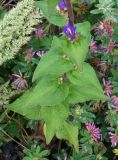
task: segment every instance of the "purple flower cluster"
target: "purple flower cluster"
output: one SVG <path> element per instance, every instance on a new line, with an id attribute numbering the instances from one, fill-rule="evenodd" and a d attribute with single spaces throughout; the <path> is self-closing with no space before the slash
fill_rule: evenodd
<path id="1" fill-rule="evenodd" d="M 37 52 L 36 51 L 36 55 L 41 58 L 45 55 L 45 51 L 41 50 Z"/>
<path id="2" fill-rule="evenodd" d="M 72 25 L 70 22 L 65 26 L 63 27 L 63 31 L 68 38 L 69 40 L 73 41 L 77 38 L 80 33 L 75 30 L 77 29 L 76 26 Z"/>
<path id="3" fill-rule="evenodd" d="M 42 38 L 44 36 L 44 32 L 43 29 L 39 28 L 35 31 L 35 37 L 38 38 Z"/>
<path id="4" fill-rule="evenodd" d="M 95 141 L 99 140 L 101 136 L 100 131 L 100 129 L 96 127 L 94 123 L 87 123 L 86 126 L 86 128 L 92 139 Z"/>
<path id="5" fill-rule="evenodd" d="M 114 48 L 114 47 L 118 47 L 118 44 L 110 37 L 114 34 L 114 30 L 112 24 L 109 23 L 105 20 L 99 21 L 99 24 L 95 25 L 93 28 L 93 31 L 94 29 L 96 35 L 102 38 L 106 38 L 108 42 L 108 44 L 106 45 L 101 45 L 97 46 L 97 42 L 96 40 L 92 40 L 90 44 L 90 49 L 91 53 L 105 52 L 104 53 L 106 54 L 111 53 L 109 54 L 113 54 Z"/>
<path id="6" fill-rule="evenodd" d="M 118 145 L 118 135 L 111 132 L 109 132 L 110 137 L 113 148 L 114 147 L 117 145 Z"/>
<path id="7" fill-rule="evenodd" d="M 27 55 L 28 54 L 32 56 L 36 55 L 35 54 L 35 50 L 34 52 L 33 48 L 29 48 L 27 51 Z"/>
<path id="8" fill-rule="evenodd" d="M 111 100 L 112 106 L 118 113 L 118 96 L 115 95 L 111 97 Z"/>
<path id="9" fill-rule="evenodd" d="M 118 96 L 114 95 L 113 96 L 112 89 L 113 91 L 113 86 L 112 81 L 108 80 L 107 82 L 103 77 L 104 92 L 110 99 L 112 106 L 115 110 L 116 111 L 118 112 Z"/>
<path id="10" fill-rule="evenodd" d="M 94 28 L 96 34 L 102 37 L 104 37 L 108 36 L 113 35 L 114 31 L 112 25 L 108 24 L 109 23 L 104 20 L 101 21 L 99 21 L 99 24 L 94 26 L 93 28 Z"/>
<path id="11" fill-rule="evenodd" d="M 56 6 L 57 10 L 59 10 L 66 11 L 67 9 L 66 0 L 60 0 L 60 1 L 57 6 L 57 8 Z"/>
<path id="12" fill-rule="evenodd" d="M 113 91 L 113 86 L 112 81 L 108 80 L 107 82 L 103 77 L 104 92 L 109 98 L 111 102 L 112 107 L 114 108 L 117 113 L 118 111 L 118 96 L 114 95 L 113 96 L 112 89 Z"/>
<path id="13" fill-rule="evenodd" d="M 91 41 L 89 47 L 90 45 L 90 49 L 91 53 L 97 53 L 97 46 L 96 43 L 98 42 L 93 40 Z"/>
<path id="14" fill-rule="evenodd" d="M 16 74 L 12 74 L 14 81 L 12 83 L 13 87 L 17 88 L 18 89 L 24 90 L 28 88 L 28 85 L 26 80 L 25 77 L 24 78 L 22 74 L 20 71 L 20 75 Z"/>
<path id="15" fill-rule="evenodd" d="M 37 56 L 41 58 L 45 55 L 45 51 L 41 50 L 37 52 L 34 51 L 33 48 L 29 48 L 27 51 L 27 54 L 25 58 L 26 61 L 30 61 L 32 57 L 36 55 Z"/>
<path id="16" fill-rule="evenodd" d="M 117 45 L 115 41 L 114 42 L 112 38 L 110 38 L 108 46 L 99 46 L 99 50 L 100 49 L 106 53 L 106 54 L 109 53 L 113 53 L 113 51 L 114 47 L 118 47 L 118 43 Z"/>
<path id="17" fill-rule="evenodd" d="M 91 53 L 98 53 L 96 52 L 101 51 L 105 53 L 106 54 L 110 53 L 113 54 L 114 47 L 118 47 L 118 43 L 117 45 L 115 41 L 113 41 L 112 37 L 111 39 L 110 37 L 109 42 L 107 46 L 102 46 L 104 45 L 97 46 L 96 42 L 97 43 L 98 42 L 93 40 L 91 41 L 89 47 L 90 45 L 90 49 Z"/>
<path id="18" fill-rule="evenodd" d="M 105 81 L 104 77 L 103 79 L 104 91 L 104 93 L 109 97 L 110 97 L 112 93 L 113 85 L 111 81 L 110 80 L 106 81 Z"/>
<path id="19" fill-rule="evenodd" d="M 108 80 L 109 81 L 105 81 L 105 79 L 103 79 L 104 89 L 104 93 L 109 97 L 111 102 L 112 108 L 114 108 L 117 113 L 118 111 L 118 96 L 115 95 L 111 95 L 114 93 L 112 93 L 113 87 L 112 81 Z M 115 134 L 111 132 L 109 132 L 110 140 L 111 138 L 111 143 L 113 147 L 117 145 L 118 143 L 118 135 Z"/>

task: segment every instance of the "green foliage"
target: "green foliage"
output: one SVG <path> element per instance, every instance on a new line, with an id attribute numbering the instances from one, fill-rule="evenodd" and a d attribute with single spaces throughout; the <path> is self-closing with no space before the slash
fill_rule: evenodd
<path id="1" fill-rule="evenodd" d="M 54 11 L 56 6 L 60 0 L 53 0 L 49 1 L 49 0 L 47 2 L 48 8 L 48 12 L 50 16 L 51 16 L 53 9 Z"/>
<path id="2" fill-rule="evenodd" d="M 50 23 L 58 26 L 62 26 L 66 25 L 67 21 L 67 19 L 66 19 L 62 16 L 60 15 L 56 9 L 56 5 L 55 5 L 57 1 L 57 0 L 53 2 L 55 3 L 50 2 L 47 0 L 43 1 L 38 1 L 35 3 L 36 7 L 40 9 L 43 13 L 43 15 Z M 51 7 L 52 8 L 49 7 L 50 5 Z"/>
<path id="3" fill-rule="evenodd" d="M 86 123 L 90 121 L 91 121 L 91 122 L 95 120 L 95 116 L 93 112 L 92 114 L 90 111 L 91 106 L 86 104 L 79 106 L 78 104 L 74 106 L 71 110 L 72 114 L 74 117 L 74 124 L 76 124 L 80 127 L 78 128 L 81 128 L 81 123 L 87 124 Z"/>
<path id="4" fill-rule="evenodd" d="M 52 44 L 50 49 L 47 53 L 41 60 L 34 73 L 32 81 L 33 81 L 33 87 L 27 91 L 18 99 L 14 102 L 9 105 L 8 108 L 9 109 L 16 112 L 21 114 L 29 118 L 37 120 L 44 120 L 45 124 L 45 130 L 46 140 L 48 144 L 55 134 L 59 139 L 65 139 L 69 141 L 75 148 L 77 152 L 78 148 L 78 128 L 72 124 L 67 122 L 67 119 L 69 115 L 69 105 L 72 104 L 96 99 L 103 100 L 105 99 L 104 95 L 95 73 L 91 66 L 84 62 L 88 51 L 88 45 L 90 41 L 90 25 L 87 21 L 83 23 L 77 24 L 77 29 L 80 33 L 78 40 L 73 43 L 69 41 L 63 36 L 59 38 L 55 37 L 53 39 Z"/>
<path id="5" fill-rule="evenodd" d="M 46 51 L 50 49 L 51 44 L 52 40 L 52 36 L 48 36 L 50 37 L 45 37 L 41 39 L 33 39 L 28 45 L 29 48 L 33 48 L 34 50 L 38 52 L 41 48 L 45 48 Z"/>
<path id="6" fill-rule="evenodd" d="M 96 76 L 95 72 L 91 66 L 89 64 L 85 63 L 84 63 L 83 67 L 83 71 L 81 73 L 79 70 L 73 71 L 74 72 L 68 74 L 68 77 L 72 84 L 70 86 L 71 93 L 70 94 L 68 97 L 68 100 L 69 102 L 74 104 L 75 103 L 88 101 L 92 99 L 95 100 L 99 99 L 100 100 L 105 100 L 105 96 L 103 96 L 103 91 L 99 82 Z"/>
<path id="7" fill-rule="evenodd" d="M 78 143 L 77 139 L 78 135 L 78 127 L 66 122 L 66 120 L 69 114 L 69 106 L 65 105 L 64 105 L 60 104 L 62 105 L 50 107 L 46 108 L 47 107 L 41 107 L 40 116 L 40 118 L 44 120 L 46 124 L 45 130 L 46 138 L 47 143 L 51 143 L 50 142 L 54 135 L 55 135 L 60 139 L 64 139 L 69 141 L 70 143 L 74 145 L 75 149 L 78 150 Z"/>
<path id="8" fill-rule="evenodd" d="M 14 90 L 10 87 L 9 82 L 7 82 L 1 85 L 0 86 L 0 105 L 3 106 L 1 105 L 5 105 L 9 104 L 11 98 L 12 98 L 22 93 L 24 91 L 18 90 Z"/>
<path id="9" fill-rule="evenodd" d="M 6 13 L 7 12 L 4 8 L 0 8 L 0 19 L 2 19 Z"/>
<path id="10" fill-rule="evenodd" d="M 111 19 L 116 22 L 118 22 L 118 7 L 115 2 L 116 1 L 110 0 L 99 0 L 99 4 L 94 5 L 98 8 L 93 10 L 92 9 L 91 13 L 96 14 L 103 13 L 103 15 L 107 18 Z"/>
<path id="11" fill-rule="evenodd" d="M 42 150 L 42 147 L 40 146 L 36 146 L 38 145 L 34 144 L 32 145 L 30 151 L 29 149 L 25 149 L 24 152 L 25 156 L 24 156 L 23 160 L 39 160 L 37 159 L 45 160 L 49 160 L 46 158 L 49 154 L 49 151 L 47 150 Z"/>

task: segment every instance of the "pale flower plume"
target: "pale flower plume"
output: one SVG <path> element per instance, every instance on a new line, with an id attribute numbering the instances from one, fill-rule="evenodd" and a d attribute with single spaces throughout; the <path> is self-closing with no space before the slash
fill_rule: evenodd
<path id="1" fill-rule="evenodd" d="M 34 26 L 35 26 L 40 23 L 41 23 L 41 19 L 42 17 L 39 12 L 35 7 L 34 4 L 34 0 L 23 0 L 17 4 L 15 8 L 11 9 L 4 17 L 3 20 L 0 21 L 0 65 L 4 62 L 10 59 L 14 58 L 14 57 L 21 48 L 24 45 L 29 41 L 31 37 L 31 33 L 35 30 Z"/>

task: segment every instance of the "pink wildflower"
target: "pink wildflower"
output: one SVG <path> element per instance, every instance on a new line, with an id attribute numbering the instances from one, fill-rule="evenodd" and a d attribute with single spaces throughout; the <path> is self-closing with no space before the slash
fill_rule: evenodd
<path id="1" fill-rule="evenodd" d="M 21 72 L 20 71 L 20 75 L 15 74 L 11 74 L 14 76 L 14 82 L 13 80 L 12 84 L 15 88 L 23 90 L 28 88 L 28 85 L 26 80 L 23 76 Z"/>
<path id="2" fill-rule="evenodd" d="M 32 56 L 36 55 L 35 54 L 35 50 L 34 52 L 33 48 L 29 48 L 27 51 L 27 55 L 28 54 Z"/>
<path id="3" fill-rule="evenodd" d="M 108 46 L 100 46 L 98 47 L 106 53 L 113 53 L 114 46 L 115 48 L 117 46 L 118 48 L 118 44 L 114 43 L 116 42 L 114 41 L 111 39 L 110 38 Z"/>
<path id="4" fill-rule="evenodd" d="M 41 50 L 41 51 L 36 52 L 36 55 L 41 58 L 44 56 L 45 52 L 46 51 Z"/>
<path id="5" fill-rule="evenodd" d="M 111 35 L 115 32 L 114 31 L 111 25 L 109 24 L 104 20 L 103 21 L 99 21 L 99 25 L 95 26 L 94 28 L 96 32 L 97 35 L 104 37 Z"/>
<path id="6" fill-rule="evenodd" d="M 115 134 L 111 132 L 109 132 L 110 137 L 113 148 L 114 147 L 118 144 L 118 135 Z"/>
<path id="7" fill-rule="evenodd" d="M 91 137 L 94 141 L 98 141 L 96 140 L 100 139 L 101 136 L 99 128 L 96 127 L 94 123 L 87 123 L 86 126 L 87 131 L 90 133 Z"/>
<path id="8" fill-rule="evenodd" d="M 66 11 L 67 9 L 67 5 L 65 0 L 60 0 L 60 1 L 56 7 L 57 11 L 58 10 Z"/>
<path id="9" fill-rule="evenodd" d="M 38 38 L 42 38 L 44 34 L 44 31 L 40 28 L 38 28 L 35 32 L 35 37 Z"/>
<path id="10" fill-rule="evenodd" d="M 92 40 L 90 43 L 90 49 L 92 53 L 97 53 L 97 50 L 96 41 Z"/>
<path id="11" fill-rule="evenodd" d="M 115 95 L 111 97 L 112 107 L 116 109 L 117 112 L 118 110 L 118 96 Z"/>
<path id="12" fill-rule="evenodd" d="M 106 81 L 105 81 L 104 77 L 103 79 L 104 91 L 104 92 L 106 95 L 110 97 L 110 96 L 112 93 L 113 86 L 111 81 L 110 80 Z"/>

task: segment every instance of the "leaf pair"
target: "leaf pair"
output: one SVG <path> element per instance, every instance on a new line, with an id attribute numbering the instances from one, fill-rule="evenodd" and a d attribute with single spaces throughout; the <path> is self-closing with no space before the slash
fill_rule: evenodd
<path id="1" fill-rule="evenodd" d="M 76 42 L 72 43 L 63 37 L 58 38 L 54 37 L 50 50 L 46 54 L 40 61 L 34 73 L 32 81 L 33 81 L 33 87 L 27 91 L 18 99 L 13 103 L 8 106 L 8 110 L 9 109 L 25 116 L 32 119 L 39 120 L 41 119 L 45 121 L 46 125 L 45 136 L 46 134 L 46 140 L 48 144 L 54 135 L 61 139 L 65 139 L 69 141 L 77 150 L 78 146 L 78 130 L 76 126 L 69 124 L 66 120 L 69 114 L 69 105 L 81 102 L 92 100 L 103 100 L 106 98 L 103 94 L 103 92 L 94 70 L 90 65 L 84 62 L 86 58 L 87 53 L 90 39 L 90 25 L 87 21 L 86 23 L 77 24 L 77 31 L 81 33 L 80 37 Z M 62 78 L 62 83 L 60 82 Z"/>

